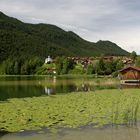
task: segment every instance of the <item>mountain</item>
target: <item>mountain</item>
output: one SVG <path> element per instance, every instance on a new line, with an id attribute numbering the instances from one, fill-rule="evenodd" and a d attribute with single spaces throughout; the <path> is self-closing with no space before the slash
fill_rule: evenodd
<path id="1" fill-rule="evenodd" d="M 73 32 L 71 31 L 65 31 L 62 29 L 54 25 L 46 24 L 32 24 L 24 23 L 20 21 L 19 20 L 8 16 L 1 12 L 0 13 L 0 60 L 2 61 L 10 57 L 27 57 L 38 56 L 43 59 L 47 56 L 50 55 L 55 57 L 56 56 L 63 56 L 61 55 L 70 56 L 98 56 L 102 54 L 109 55 L 128 55 L 129 53 L 110 41 L 99 41 L 96 43 L 89 42 L 83 39 Z"/>

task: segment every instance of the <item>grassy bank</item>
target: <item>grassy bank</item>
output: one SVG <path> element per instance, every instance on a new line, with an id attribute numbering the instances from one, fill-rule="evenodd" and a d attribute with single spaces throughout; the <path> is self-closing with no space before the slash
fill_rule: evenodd
<path id="1" fill-rule="evenodd" d="M 102 126 L 106 124 L 123 124 L 134 125 L 138 119 L 140 121 L 140 110 L 139 106 L 140 102 L 140 90 L 136 89 L 132 89 L 130 90 L 107 90 L 97 91 L 89 93 L 73 93 L 65 95 L 46 96 L 42 97 L 38 97 L 19 99 L 11 99 L 5 102 L 0 102 L 0 130 L 3 131 L 13 132 L 18 131 L 25 129 L 26 130 L 37 129 L 42 127 L 46 127 L 50 128 L 55 127 L 74 127 L 72 128 L 78 127 L 89 124 L 94 124 L 94 126 Z"/>

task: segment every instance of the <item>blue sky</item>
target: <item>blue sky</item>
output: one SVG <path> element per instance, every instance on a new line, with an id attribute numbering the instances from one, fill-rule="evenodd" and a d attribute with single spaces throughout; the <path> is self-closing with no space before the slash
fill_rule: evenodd
<path id="1" fill-rule="evenodd" d="M 71 30 L 75 32 L 83 38 L 87 40 L 95 42 L 99 40 L 109 40 L 116 43 L 125 49 L 131 52 L 133 50 L 140 54 L 140 0 L 0 0 L 0 10 L 6 14 L 17 18 L 25 22 L 34 23 L 45 23 L 54 24 L 66 30 Z"/>

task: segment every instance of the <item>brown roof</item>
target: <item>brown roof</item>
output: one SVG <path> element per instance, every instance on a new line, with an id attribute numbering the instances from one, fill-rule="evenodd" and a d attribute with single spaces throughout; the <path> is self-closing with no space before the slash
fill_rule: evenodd
<path id="1" fill-rule="evenodd" d="M 135 70 L 140 72 L 140 67 L 129 66 L 129 67 L 123 69 L 118 72 L 122 72 L 130 69 Z"/>

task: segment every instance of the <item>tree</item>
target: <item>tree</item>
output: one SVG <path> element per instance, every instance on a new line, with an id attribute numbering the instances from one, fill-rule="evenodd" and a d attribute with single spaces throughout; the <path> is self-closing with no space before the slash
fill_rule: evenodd
<path id="1" fill-rule="evenodd" d="M 116 71 L 121 70 L 124 66 L 123 62 L 121 60 L 117 62 L 119 63 L 116 64 Z"/>
<path id="2" fill-rule="evenodd" d="M 14 74 L 20 74 L 19 71 L 19 65 L 17 61 L 15 61 L 14 66 L 13 70 L 14 68 Z"/>
<path id="3" fill-rule="evenodd" d="M 64 57 L 57 57 L 56 60 L 56 72 L 58 75 L 61 74 L 62 69 L 63 67 L 63 63 Z"/>
<path id="4" fill-rule="evenodd" d="M 29 67 L 28 66 L 28 70 L 29 72 L 27 73 L 31 74 L 35 74 L 38 67 L 41 67 L 43 63 L 39 57 L 33 57 L 33 58 L 28 60 L 27 62 Z"/>
<path id="5" fill-rule="evenodd" d="M 68 72 L 74 68 L 75 64 L 73 60 L 71 59 L 69 59 L 65 57 L 57 57 L 56 60 L 56 71 L 58 75 L 61 74 L 68 74 Z"/>
<path id="6" fill-rule="evenodd" d="M 135 51 L 132 51 L 130 55 L 130 56 L 134 61 L 136 59 L 137 55 Z"/>
<path id="7" fill-rule="evenodd" d="M 66 57 L 63 61 L 61 74 L 62 73 L 63 74 L 67 74 L 69 70 L 69 62 L 67 58 Z"/>
<path id="8" fill-rule="evenodd" d="M 91 74 L 95 73 L 95 70 L 92 64 L 89 64 L 87 68 L 86 74 L 87 72 L 87 74 Z"/>
<path id="9" fill-rule="evenodd" d="M 112 73 L 113 67 L 111 62 L 107 61 L 108 62 L 105 62 L 104 66 L 105 64 L 105 74 L 108 75 Z"/>
<path id="10" fill-rule="evenodd" d="M 103 59 L 102 58 L 98 61 L 97 61 L 95 65 L 96 69 L 96 74 L 104 75 L 105 73 L 105 63 Z"/>
<path id="11" fill-rule="evenodd" d="M 21 72 L 19 72 L 23 75 L 28 75 L 29 73 L 29 66 L 28 61 L 25 61 L 23 65 L 21 67 Z"/>
<path id="12" fill-rule="evenodd" d="M 3 62 L 4 66 L 5 64 L 5 73 L 10 75 L 14 74 L 14 62 L 12 58 L 10 58 Z"/>
<path id="13" fill-rule="evenodd" d="M 138 67 L 140 67 L 140 58 L 139 56 L 136 60 L 136 64 L 134 64 Z"/>

